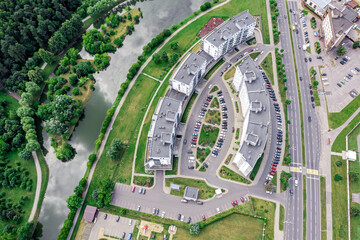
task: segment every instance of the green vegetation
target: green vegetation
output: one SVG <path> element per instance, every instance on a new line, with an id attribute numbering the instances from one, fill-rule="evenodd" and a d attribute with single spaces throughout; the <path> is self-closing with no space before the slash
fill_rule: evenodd
<path id="1" fill-rule="evenodd" d="M 191 97 L 184 111 L 181 121 L 182 123 L 186 123 L 186 121 L 191 110 L 191 108 L 196 99 L 196 97 L 199 95 L 196 93 L 194 93 Z"/>
<path id="2" fill-rule="evenodd" d="M 167 170 L 165 171 L 165 175 L 176 175 L 178 170 L 178 157 L 174 157 L 173 160 L 173 169 L 171 170 Z"/>
<path id="3" fill-rule="evenodd" d="M 316 53 L 319 54 L 321 53 L 321 46 L 319 42 L 315 42 L 314 45 Z"/>
<path id="4" fill-rule="evenodd" d="M 284 230 L 284 222 L 285 214 L 285 210 L 283 206 L 283 205 L 280 204 L 280 210 L 279 225 L 279 230 L 282 231 Z"/>
<path id="5" fill-rule="evenodd" d="M 272 53 L 270 52 L 264 59 L 261 64 L 261 66 L 265 72 L 269 79 L 272 85 L 274 84 L 274 77 L 273 68 L 272 57 Z"/>
<path id="6" fill-rule="evenodd" d="M 257 161 L 252 171 L 249 176 L 249 177 L 252 181 L 254 180 L 261 165 L 263 158 L 264 155 L 262 153 L 262 155 Z"/>
<path id="7" fill-rule="evenodd" d="M 236 70 L 235 67 L 232 67 L 225 73 L 224 78 L 226 80 L 233 78 L 234 75 Z"/>
<path id="8" fill-rule="evenodd" d="M 210 153 L 211 152 L 210 148 L 198 148 L 200 147 L 197 148 L 196 159 L 198 159 L 201 163 L 204 162 L 207 157 Z"/>
<path id="9" fill-rule="evenodd" d="M 209 79 L 216 70 L 223 64 L 224 64 L 225 61 L 221 59 L 220 61 L 216 63 L 210 71 L 206 74 L 204 78 L 207 80 L 209 80 Z"/>
<path id="10" fill-rule="evenodd" d="M 280 31 L 278 29 L 278 24 L 277 19 L 279 15 L 279 9 L 277 7 L 277 1 L 273 0 L 270 0 L 270 8 L 271 18 L 273 29 L 272 28 L 273 33 L 273 37 L 274 45 L 277 45 L 279 43 L 279 39 Z"/>
<path id="11" fill-rule="evenodd" d="M 217 97 L 214 97 L 210 105 L 210 108 L 219 108 L 219 102 Z"/>
<path id="12" fill-rule="evenodd" d="M 259 54 L 260 56 L 260 52 L 252 52 L 251 54 L 250 52 L 250 56 L 253 60 L 254 59 L 258 57 Z"/>
<path id="13" fill-rule="evenodd" d="M 216 86 L 213 86 L 210 92 L 211 93 L 213 93 L 219 90 L 218 86 L 214 85 Z"/>
<path id="14" fill-rule="evenodd" d="M 220 111 L 216 110 L 208 110 L 206 114 L 205 119 L 204 121 L 210 124 L 216 125 L 220 125 L 221 121 L 221 116 Z"/>
<path id="15" fill-rule="evenodd" d="M 317 87 L 319 83 L 316 79 L 316 77 L 315 77 L 317 73 L 315 69 L 313 68 L 315 67 L 311 67 L 309 71 L 310 78 L 312 85 L 313 96 L 315 101 L 315 105 L 318 106 L 320 106 L 320 101 L 318 93 L 318 89 L 317 88 L 319 87 Z"/>
<path id="16" fill-rule="evenodd" d="M 338 135 L 334 141 L 331 150 L 333 152 L 337 152 L 341 153 L 341 152 L 346 150 L 346 136 L 360 121 L 360 113 L 353 118 L 353 119 Z M 352 146 L 354 146 L 353 144 Z"/>
<path id="17" fill-rule="evenodd" d="M 331 155 L 331 173 L 332 201 L 332 205 L 333 239 L 347 239 L 348 233 L 347 209 L 347 189 L 346 184 L 347 186 L 346 171 L 346 167 L 345 163 L 340 166 L 336 165 L 336 161 L 342 161 L 342 157 Z M 337 174 L 343 177 L 343 180 L 339 181 L 335 181 L 334 179 Z"/>
<path id="18" fill-rule="evenodd" d="M 211 147 L 215 145 L 218 136 L 219 130 L 219 128 L 206 125 L 203 124 L 201 128 L 201 131 L 199 139 L 199 145 L 207 147 L 207 146 Z"/>
<path id="19" fill-rule="evenodd" d="M 339 127 L 347 121 L 354 113 L 359 107 L 360 105 L 360 95 L 358 96 L 357 96 L 346 106 L 339 112 L 328 112 L 328 116 L 329 126 L 331 129 L 335 129 Z"/>
<path id="20" fill-rule="evenodd" d="M 320 197 L 321 201 L 321 238 L 322 240 L 326 240 L 327 238 L 327 233 L 326 235 L 327 230 L 327 226 L 326 211 L 326 181 L 325 177 L 321 176 L 320 179 L 320 187 L 321 193 Z"/>
<path id="21" fill-rule="evenodd" d="M 223 165 L 219 171 L 219 176 L 221 176 L 223 178 L 239 182 L 247 184 L 250 184 L 251 182 L 239 174 L 235 172 L 227 167 Z"/>
<path id="22" fill-rule="evenodd" d="M 190 178 L 182 178 L 179 177 L 175 178 L 166 178 L 165 181 L 165 185 L 169 188 L 171 183 L 175 184 L 180 185 L 180 191 L 175 190 L 171 190 L 171 194 L 173 195 L 180 196 L 184 196 L 185 188 L 187 186 L 193 187 L 199 189 L 199 199 L 204 199 L 212 198 L 215 194 L 215 192 L 216 188 L 211 187 L 207 185 L 205 181 L 201 180 L 197 180 Z"/>
<path id="23" fill-rule="evenodd" d="M 291 173 L 288 173 L 284 171 L 282 171 L 280 177 L 280 181 L 281 185 L 280 186 L 281 192 L 286 191 L 287 187 L 290 187 L 290 183 L 288 181 L 290 177 L 291 179 L 292 175 Z"/>
<path id="24" fill-rule="evenodd" d="M 150 187 L 152 187 L 154 183 L 154 178 L 152 177 L 136 176 L 134 176 L 134 181 L 132 182 L 136 185 Z"/>
<path id="25" fill-rule="evenodd" d="M 229 164 L 233 156 L 233 154 L 229 154 L 226 159 L 224 163 L 227 165 Z"/>
<path id="26" fill-rule="evenodd" d="M 306 192 L 306 176 L 303 176 L 303 240 L 306 240 L 306 201 L 307 197 Z"/>

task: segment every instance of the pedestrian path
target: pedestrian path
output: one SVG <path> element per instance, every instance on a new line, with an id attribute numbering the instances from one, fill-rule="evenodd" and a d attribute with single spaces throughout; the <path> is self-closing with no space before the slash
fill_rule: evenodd
<path id="1" fill-rule="evenodd" d="M 141 73 L 144 75 L 155 80 L 159 82 L 161 82 L 163 81 L 150 75 L 146 73 Z"/>

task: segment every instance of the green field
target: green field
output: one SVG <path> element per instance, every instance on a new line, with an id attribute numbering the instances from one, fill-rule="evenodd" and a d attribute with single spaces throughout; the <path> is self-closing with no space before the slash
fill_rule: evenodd
<path id="1" fill-rule="evenodd" d="M 181 121 L 182 123 L 186 123 L 188 116 L 191 110 L 191 108 L 198 95 L 197 93 L 194 93 L 191 97 L 184 111 Z"/>
<path id="2" fill-rule="evenodd" d="M 270 52 L 264 59 L 261 64 L 261 66 L 265 72 L 269 79 L 272 85 L 274 84 L 274 77 L 273 68 L 272 57 L 272 53 Z"/>
<path id="3" fill-rule="evenodd" d="M 327 235 L 326 233 L 327 229 L 326 210 L 326 181 L 325 177 L 321 176 L 320 179 L 321 200 L 321 238 L 322 240 L 326 240 L 327 239 Z"/>
<path id="4" fill-rule="evenodd" d="M 199 145 L 207 147 L 211 147 L 215 145 L 219 132 L 219 128 L 210 126 L 211 125 L 202 125 L 201 130 L 201 131 L 198 143 Z"/>
<path id="5" fill-rule="evenodd" d="M 200 161 L 201 163 L 204 162 L 207 157 L 210 153 L 211 150 L 209 149 L 207 153 L 206 149 L 208 148 L 199 148 L 198 146 L 196 153 L 196 159 Z"/>
<path id="6" fill-rule="evenodd" d="M 199 199 L 206 199 L 210 198 L 215 195 L 215 192 L 216 188 L 211 187 L 207 185 L 205 181 L 201 180 L 192 179 L 184 178 L 176 177 L 178 178 L 166 178 L 165 181 L 165 185 L 169 188 L 171 183 L 176 184 L 181 186 L 180 191 L 175 190 L 171 190 L 171 194 L 173 195 L 180 196 L 184 196 L 185 187 L 187 186 L 194 187 L 199 189 Z"/>
<path id="7" fill-rule="evenodd" d="M 227 167 L 223 165 L 219 171 L 219 176 L 225 179 L 227 179 L 243 183 L 248 184 L 252 183 L 251 182 L 239 174 L 235 172 Z"/>
<path id="8" fill-rule="evenodd" d="M 261 165 L 263 159 L 263 155 L 261 155 L 261 156 L 257 161 L 252 171 L 249 176 L 250 179 L 253 180 L 254 180 Z"/>
<path id="9" fill-rule="evenodd" d="M 279 230 L 283 231 L 284 229 L 284 225 L 285 211 L 284 206 L 280 204 L 280 210 L 279 225 Z"/>
<path id="10" fill-rule="evenodd" d="M 347 189 L 346 184 L 347 186 L 346 171 L 346 162 L 342 160 L 341 156 L 337 156 L 331 155 L 331 176 L 332 198 L 332 217 L 333 239 L 347 239 L 348 234 L 347 213 Z M 334 181 L 334 176 L 337 174 L 344 178 L 338 182 Z M 343 164 L 339 168 L 336 164 L 337 161 L 341 161 Z"/>
<path id="11" fill-rule="evenodd" d="M 117 116 L 113 125 L 113 129 L 110 133 L 103 152 L 96 167 L 93 178 L 89 188 L 89 193 L 96 189 L 98 182 L 105 177 L 109 177 L 114 180 L 128 184 L 130 184 L 132 167 L 136 141 L 140 127 L 141 121 L 142 121 L 147 107 L 156 89 L 159 85 L 159 82 L 143 75 L 140 75 L 131 89 L 121 108 L 119 113 Z M 120 160 L 116 161 L 109 159 L 106 155 L 107 150 L 114 138 L 119 138 L 126 146 L 126 148 L 121 155 Z M 88 194 L 87 199 L 90 204 L 94 204 L 90 194 Z"/>
<path id="12" fill-rule="evenodd" d="M 356 124 L 360 122 L 360 113 L 354 117 L 354 118 L 338 135 L 334 141 L 332 145 L 331 151 L 333 152 L 337 152 L 341 153 L 341 152 L 346 150 L 346 136 L 356 125 Z M 351 144 L 351 149 L 353 148 L 354 144 Z M 359 130 L 354 130 L 357 131 Z"/>
<path id="13" fill-rule="evenodd" d="M 350 118 L 359 107 L 360 105 L 360 95 L 356 97 L 353 100 L 339 112 L 334 112 L 332 113 L 328 112 L 328 116 L 329 128 L 334 129 L 338 128 L 339 127 L 346 122 L 346 120 Z"/>
<path id="14" fill-rule="evenodd" d="M 212 101 L 211 100 L 210 108 L 219 108 L 219 102 L 217 97 L 214 97 Z"/>
<path id="15" fill-rule="evenodd" d="M 209 80 L 209 79 L 216 70 L 223 64 L 224 64 L 225 61 L 221 59 L 220 61 L 216 63 L 212 69 L 206 74 L 204 78 L 207 80 Z"/>
<path id="16" fill-rule="evenodd" d="M 213 17 L 220 17 L 226 20 L 235 15 L 245 10 L 249 9 L 250 14 L 257 16 L 261 16 L 262 23 L 261 27 L 264 41 L 264 43 L 270 43 L 268 26 L 267 17 L 266 2 L 259 0 L 247 1 L 233 0 L 228 3 L 218 8 L 213 10 L 191 23 L 183 29 L 176 35 L 162 48 L 161 53 L 164 49 L 170 56 L 174 52 L 178 53 L 179 55 L 183 55 L 187 49 L 188 49 L 195 43 L 200 39 L 197 34 L 209 20 Z M 159 79 L 163 79 L 166 73 L 170 68 L 170 65 L 165 63 L 155 64 L 154 61 L 150 61 L 148 65 L 145 67 L 144 72 Z M 173 41 L 178 41 L 178 49 L 174 50 L 170 49 L 170 43 Z"/>
<path id="17" fill-rule="evenodd" d="M 306 176 L 303 176 L 303 239 L 305 240 L 306 238 L 306 201 L 307 197 L 306 192 Z"/>
<path id="18" fill-rule="evenodd" d="M 152 177 L 136 176 L 134 176 L 134 181 L 132 182 L 136 185 L 150 187 L 152 187 L 154 183 L 154 178 Z"/>
<path id="19" fill-rule="evenodd" d="M 211 124 L 216 125 L 220 125 L 221 120 L 221 116 L 220 111 L 216 110 L 208 110 L 205 116 L 205 117 L 204 121 Z"/>
<path id="20" fill-rule="evenodd" d="M 253 59 L 254 59 L 260 55 L 260 52 L 252 52 L 254 53 L 250 53 L 250 57 Z"/>
<path id="21" fill-rule="evenodd" d="M 236 70 L 235 67 L 232 67 L 225 73 L 224 78 L 226 80 L 233 78 L 234 75 Z"/>

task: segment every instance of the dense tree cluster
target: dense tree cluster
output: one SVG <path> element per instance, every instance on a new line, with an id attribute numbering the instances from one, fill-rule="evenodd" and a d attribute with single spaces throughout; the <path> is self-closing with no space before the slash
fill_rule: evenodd
<path id="1" fill-rule="evenodd" d="M 115 0 L 95 0 L 93 5 L 89 6 L 87 10 L 88 14 L 93 15 L 98 13 L 104 10 L 106 10 L 104 9 L 110 5 L 113 5 L 115 2 Z"/>
<path id="2" fill-rule="evenodd" d="M 93 191 L 92 196 L 93 200 L 95 201 L 97 206 L 100 208 L 104 207 L 109 205 L 111 200 L 111 192 L 113 191 L 114 187 L 114 183 L 108 178 L 100 180 L 100 184 L 99 188 Z"/>
<path id="3" fill-rule="evenodd" d="M 113 46 L 110 42 L 110 37 L 106 35 L 105 36 L 104 38 L 100 31 L 96 29 L 91 29 L 93 30 L 88 30 L 83 36 L 83 43 L 86 51 L 93 55 L 97 53 L 100 54 L 106 52 L 115 52 L 117 48 Z"/>
<path id="4" fill-rule="evenodd" d="M 200 10 L 203 11 L 205 11 L 211 8 L 212 6 L 210 2 L 205 2 L 204 4 L 200 6 Z"/>
<path id="5" fill-rule="evenodd" d="M 94 61 L 95 66 L 99 69 L 102 70 L 109 66 L 110 64 L 109 57 L 107 53 L 102 53 L 104 54 L 95 54 Z"/>
<path id="6" fill-rule="evenodd" d="M 40 48 L 47 49 L 49 39 L 60 27 L 62 23 L 71 18 L 71 14 L 80 4 L 79 0 L 74 1 L 66 0 L 38 1 L 26 0 L 16 0 L 12 1 L 0 1 L 0 8 L 0 79 L 4 79 L 3 82 L 8 89 L 15 91 L 24 90 L 24 84 L 28 79 L 27 72 L 42 62 L 41 58 L 36 51 Z M 69 40 L 68 34 L 65 40 Z M 64 32 L 69 34 L 69 31 Z"/>
<path id="7" fill-rule="evenodd" d="M 151 51 L 162 43 L 163 43 L 166 38 L 172 34 L 171 30 L 167 29 L 164 29 L 162 33 L 159 34 L 151 40 L 151 42 L 147 44 L 147 45 L 143 47 L 143 50 L 145 54 L 151 52 Z"/>

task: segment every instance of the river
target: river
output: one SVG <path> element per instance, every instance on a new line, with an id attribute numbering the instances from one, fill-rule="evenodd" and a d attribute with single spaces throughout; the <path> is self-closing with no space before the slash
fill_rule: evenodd
<path id="1" fill-rule="evenodd" d="M 69 211 L 66 204 L 66 200 L 69 195 L 73 194 L 73 190 L 85 173 L 88 155 L 93 151 L 94 142 L 99 134 L 101 125 L 106 115 L 106 111 L 110 108 L 117 95 L 120 84 L 126 80 L 126 75 L 131 65 L 137 60 L 137 56 L 141 54 L 143 46 L 164 29 L 170 27 L 190 15 L 200 7 L 206 0 L 152 0 L 144 2 L 139 2 L 133 7 L 140 8 L 143 13 L 143 17 L 138 25 L 135 25 L 135 30 L 132 35 L 126 37 L 123 47 L 113 54 L 109 54 L 111 58 L 110 66 L 105 70 L 95 75 L 96 81 L 95 90 L 85 108 L 85 117 L 75 130 L 70 141 L 71 145 L 76 149 L 77 153 L 76 157 L 72 161 L 65 163 L 57 160 L 54 152 L 50 145 L 50 140 L 48 135 L 44 131 L 44 145 L 49 151 L 45 158 L 49 167 L 50 176 L 47 189 L 40 214 L 39 220 L 43 225 L 43 239 L 49 240 L 56 239 L 60 229 Z M 82 51 L 81 56 L 85 58 L 86 54 Z"/>

